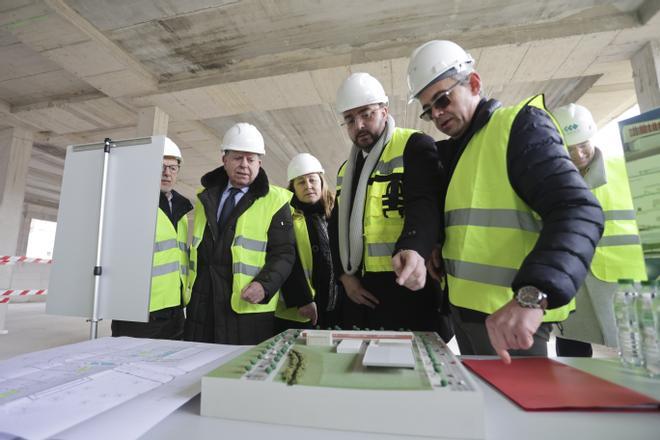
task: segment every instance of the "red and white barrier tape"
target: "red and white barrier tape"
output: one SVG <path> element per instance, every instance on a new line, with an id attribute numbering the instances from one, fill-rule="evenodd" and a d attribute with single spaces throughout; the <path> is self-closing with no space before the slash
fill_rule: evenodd
<path id="1" fill-rule="evenodd" d="M 47 294 L 48 289 L 37 289 L 21 290 L 9 289 L 7 290 L 0 290 L 0 303 L 4 303 L 9 302 L 10 298 L 14 296 L 24 296 L 43 295 Z"/>
<path id="2" fill-rule="evenodd" d="M 24 256 L 0 256 L 0 265 L 9 265 L 23 263 L 51 264 L 53 259 L 32 258 Z"/>

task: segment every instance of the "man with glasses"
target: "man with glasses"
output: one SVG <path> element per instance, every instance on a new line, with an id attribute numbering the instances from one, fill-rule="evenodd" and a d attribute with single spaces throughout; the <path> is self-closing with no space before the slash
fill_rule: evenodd
<path id="1" fill-rule="evenodd" d="M 408 70 L 409 99 L 416 99 L 422 107 L 421 119 L 432 120 L 437 129 L 450 138 L 437 144 L 449 178 L 443 204 L 444 232 L 442 259 L 448 283 L 452 322 L 462 354 L 497 354 L 508 364 L 511 355 L 547 355 L 547 344 L 551 328 L 550 323 L 564 320 L 573 306 L 572 298 L 583 281 L 603 230 L 603 214 L 599 204 L 587 188 L 566 152 L 560 132 L 545 108 L 542 94 L 510 107 L 503 107 L 497 100 L 481 98 L 481 78 L 474 68 L 474 59 L 452 41 L 431 41 L 417 48 L 412 54 Z"/>
<path id="2" fill-rule="evenodd" d="M 188 252 L 187 248 L 188 230 L 187 214 L 193 208 L 189 200 L 174 190 L 182 162 L 181 149 L 167 137 L 165 143 L 160 188 L 160 195 L 155 238 L 149 313 L 149 321 L 145 323 L 115 320 L 111 324 L 112 336 L 125 336 L 160 339 L 182 339 L 184 323 L 184 314 L 183 310 L 188 298 L 186 294 L 188 263 Z"/>
<path id="3" fill-rule="evenodd" d="M 345 301 L 344 327 L 426 330 L 437 330 L 437 292 L 432 279 L 427 285 L 424 267 L 425 258 L 429 256 L 438 235 L 439 210 L 436 202 L 440 192 L 442 176 L 433 139 L 418 131 L 396 127 L 393 117 L 389 114 L 388 99 L 380 82 L 368 73 L 355 73 L 345 80 L 338 91 L 336 104 L 338 113 L 352 143 L 348 159 L 340 168 L 337 180 L 337 196 L 329 227 L 332 254 L 339 278 L 350 301 Z M 395 268 L 406 263 L 412 267 L 410 280 L 414 279 L 422 285 L 420 292 L 412 292 L 394 273 Z M 423 272 L 421 281 L 414 278 Z"/>

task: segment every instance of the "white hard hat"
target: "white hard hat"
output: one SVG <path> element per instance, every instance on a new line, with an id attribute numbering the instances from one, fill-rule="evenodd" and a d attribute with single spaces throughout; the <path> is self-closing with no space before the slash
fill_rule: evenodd
<path id="1" fill-rule="evenodd" d="M 596 124 L 591 113 L 586 107 L 572 103 L 558 108 L 553 113 L 563 133 L 567 146 L 579 144 L 588 140 L 596 134 L 597 130 Z"/>
<path id="2" fill-rule="evenodd" d="M 388 98 L 381 83 L 375 78 L 367 73 L 359 72 L 351 75 L 344 81 L 337 92 L 336 105 L 336 112 L 341 115 L 345 111 L 371 104 L 381 103 L 388 104 Z"/>
<path id="3" fill-rule="evenodd" d="M 265 155 L 264 139 L 258 129 L 254 126 L 248 123 L 241 122 L 234 125 L 225 133 L 221 147 L 224 153 L 229 150 L 236 151 L 254 153 L 261 155 Z"/>
<path id="4" fill-rule="evenodd" d="M 410 102 L 414 99 L 429 85 L 434 82 L 459 73 L 470 73 L 474 68 L 474 59 L 464 50 L 454 42 L 445 40 L 432 40 L 420 46 L 413 51 L 408 67 L 407 80 Z"/>
<path id="5" fill-rule="evenodd" d="M 324 173 L 324 170 L 321 164 L 316 157 L 308 153 L 300 153 L 291 160 L 287 168 L 287 179 L 290 181 L 300 176 L 312 173 Z"/>
<path id="6" fill-rule="evenodd" d="M 168 156 L 175 157 L 181 164 L 183 161 L 180 149 L 170 138 L 166 137 L 164 147 L 163 156 Z"/>

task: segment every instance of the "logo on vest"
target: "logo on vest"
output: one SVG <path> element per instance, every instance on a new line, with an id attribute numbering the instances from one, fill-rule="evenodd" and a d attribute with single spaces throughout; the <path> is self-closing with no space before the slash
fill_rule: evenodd
<path id="1" fill-rule="evenodd" d="M 385 193 L 382 197 L 383 214 L 385 218 L 399 217 L 403 217 L 404 213 L 403 192 L 403 187 L 401 178 L 397 177 L 393 177 L 391 181 L 387 185 Z M 393 213 L 397 213 L 399 215 L 393 215 Z"/>

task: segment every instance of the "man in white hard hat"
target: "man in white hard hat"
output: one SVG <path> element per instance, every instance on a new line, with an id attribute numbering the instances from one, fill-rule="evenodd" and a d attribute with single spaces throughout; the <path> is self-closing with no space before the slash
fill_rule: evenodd
<path id="1" fill-rule="evenodd" d="M 189 200 L 174 190 L 182 162 L 182 156 L 179 147 L 167 137 L 165 141 L 160 188 L 160 195 L 155 238 L 149 313 L 149 321 L 145 323 L 119 320 L 113 320 L 111 324 L 112 336 L 126 336 L 159 339 L 182 339 L 184 320 L 183 308 L 188 302 L 187 288 L 188 258 L 187 242 L 188 238 L 188 224 L 187 213 L 193 209 Z"/>
<path id="2" fill-rule="evenodd" d="M 576 297 L 576 311 L 559 327 L 562 337 L 557 337 L 556 344 L 557 356 L 589 357 L 593 354 L 590 342 L 617 348 L 617 332 L 612 303 L 619 279 L 646 280 L 646 271 L 625 164 L 624 156 L 605 157 L 600 149 L 591 142 L 597 131 L 597 127 L 592 115 L 586 107 L 572 103 L 555 110 L 554 115 L 563 132 L 570 156 L 586 183 L 602 205 L 605 217 L 605 227 L 603 236 L 599 242 L 587 276 Z"/>
<path id="3" fill-rule="evenodd" d="M 546 356 L 551 322 L 561 321 L 568 316 L 577 287 L 582 284 L 603 228 L 603 214 L 599 205 L 584 183 L 565 150 L 560 132 L 545 109 L 542 94 L 510 107 L 502 107 L 499 101 L 481 98 L 481 78 L 475 70 L 473 58 L 452 41 L 430 41 L 417 48 L 412 54 L 408 70 L 408 83 L 411 100 L 416 99 L 422 106 L 421 119 L 432 121 L 449 139 L 436 144 L 449 177 L 444 203 L 444 234 L 442 257 L 448 282 L 452 322 L 462 354 L 497 354 L 508 364 L 511 354 Z"/>
<path id="4" fill-rule="evenodd" d="M 337 197 L 330 224 L 331 245 L 338 278 L 343 285 L 349 300 L 344 302 L 345 326 L 392 329 L 437 330 L 437 292 L 432 280 L 427 285 L 424 267 L 426 258 L 430 254 L 438 232 L 439 210 L 436 202 L 440 192 L 441 178 L 437 154 L 433 139 L 418 131 L 397 127 L 393 118 L 389 113 L 388 99 L 380 82 L 368 73 L 354 73 L 343 82 L 337 94 L 336 109 L 353 144 L 348 159 L 340 168 L 337 180 Z M 411 269 L 406 278 L 421 284 L 421 291 L 414 292 L 396 276 L 395 269 L 407 262 Z"/>
<path id="5" fill-rule="evenodd" d="M 280 287 L 289 275 L 295 256 L 291 214 L 289 209 L 290 191 L 270 184 L 261 164 L 265 150 L 263 137 L 257 128 L 247 123 L 237 123 L 225 133 L 221 147 L 223 151 L 222 166 L 204 175 L 201 180 L 202 186 L 197 195 L 190 258 L 189 285 L 192 289 L 183 339 L 194 341 L 227 344 L 253 345 L 274 335 L 274 313 L 278 300 Z"/>

